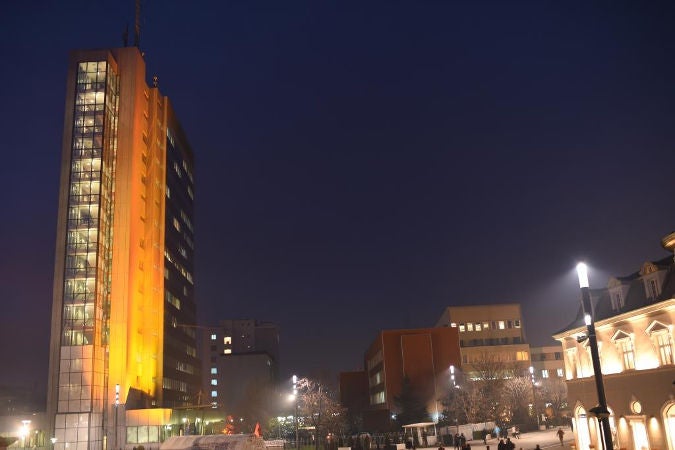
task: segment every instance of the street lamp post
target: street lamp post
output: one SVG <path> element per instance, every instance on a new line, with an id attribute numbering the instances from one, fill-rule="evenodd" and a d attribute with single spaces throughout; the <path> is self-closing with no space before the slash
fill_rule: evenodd
<path id="1" fill-rule="evenodd" d="M 599 405 L 588 410 L 597 416 L 602 430 L 603 444 L 605 450 L 612 450 L 613 446 L 609 420 L 609 412 L 605 395 L 595 328 L 594 321 L 594 317 L 591 301 L 587 266 L 582 262 L 577 265 L 577 271 L 582 297 L 582 307 L 584 315 L 584 321 L 587 327 L 587 335 L 590 347 L 596 387 Z"/>
<path id="2" fill-rule="evenodd" d="M 533 403 L 533 412 L 536 417 L 537 421 L 537 427 L 539 430 L 540 426 L 540 418 L 537 410 L 536 399 L 535 381 L 534 370 L 533 366 L 529 366 L 529 370 L 531 378 L 532 387 Z"/>
<path id="3" fill-rule="evenodd" d="M 300 450 L 299 449 L 299 437 L 298 414 L 298 389 L 297 391 L 298 377 L 294 374 L 292 378 L 293 384 L 293 392 L 295 403 L 295 411 L 294 415 L 295 429 L 295 437 L 296 449 Z"/>

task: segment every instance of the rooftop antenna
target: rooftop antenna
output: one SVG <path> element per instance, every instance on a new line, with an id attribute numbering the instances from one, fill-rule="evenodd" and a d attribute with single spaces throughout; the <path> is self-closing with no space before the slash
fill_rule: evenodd
<path id="1" fill-rule="evenodd" d="M 140 26 L 141 4 L 141 0 L 136 0 L 135 5 L 135 23 L 134 46 L 138 48 L 139 48 L 140 42 Z"/>
<path id="2" fill-rule="evenodd" d="M 128 46 L 128 28 L 128 24 L 127 22 L 125 30 L 123 33 L 123 46 L 126 47 Z"/>

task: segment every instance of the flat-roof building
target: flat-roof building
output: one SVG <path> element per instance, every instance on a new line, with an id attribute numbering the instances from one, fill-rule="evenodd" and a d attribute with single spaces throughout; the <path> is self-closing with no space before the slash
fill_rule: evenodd
<path id="1" fill-rule="evenodd" d="M 155 79 L 151 87 L 146 82 L 145 60 L 137 47 L 72 51 L 67 75 L 51 325 L 48 412 L 55 450 L 98 450 L 159 441 L 167 431 L 164 425 L 170 421 L 170 408 L 192 405 L 200 387 L 200 370 L 195 333 L 196 309 L 194 294 L 193 153 L 168 99 L 160 93 Z"/>

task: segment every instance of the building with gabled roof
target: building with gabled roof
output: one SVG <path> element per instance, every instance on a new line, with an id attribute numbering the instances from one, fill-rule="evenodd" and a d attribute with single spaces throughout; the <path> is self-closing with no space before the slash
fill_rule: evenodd
<path id="1" fill-rule="evenodd" d="M 637 450 L 675 449 L 675 392 L 673 388 L 675 377 L 675 363 L 673 343 L 673 326 L 675 322 L 675 263 L 670 256 L 659 260 L 645 262 L 638 271 L 626 276 L 610 278 L 606 288 L 591 290 L 600 360 L 610 418 L 610 425 L 614 448 Z M 563 346 L 569 406 L 572 410 L 577 450 L 588 450 L 592 447 L 599 447 L 602 440 L 598 421 L 590 412 L 598 403 L 595 379 L 581 306 L 577 315 L 568 326 L 553 335 Z M 662 239 L 663 247 L 672 252 L 675 247 L 675 232 Z"/>

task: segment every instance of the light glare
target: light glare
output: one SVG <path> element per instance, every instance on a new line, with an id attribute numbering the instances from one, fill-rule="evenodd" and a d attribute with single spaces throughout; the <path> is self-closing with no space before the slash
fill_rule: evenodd
<path id="1" fill-rule="evenodd" d="M 585 263 L 581 262 L 577 264 L 577 270 L 579 282 L 581 288 L 588 288 L 589 286 L 587 265 Z"/>

